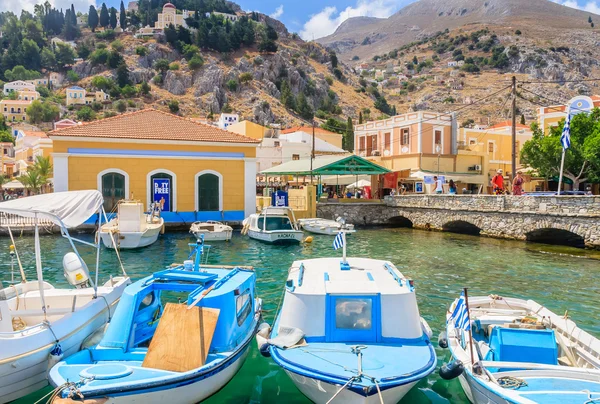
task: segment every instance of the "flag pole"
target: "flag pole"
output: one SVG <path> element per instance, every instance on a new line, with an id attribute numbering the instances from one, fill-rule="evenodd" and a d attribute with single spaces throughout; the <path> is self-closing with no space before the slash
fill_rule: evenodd
<path id="1" fill-rule="evenodd" d="M 561 196 L 563 178 L 564 164 L 565 157 L 566 151 L 570 144 L 570 119 L 571 121 L 570 107 L 567 111 L 567 115 L 564 127 L 561 136 L 560 141 L 562 148 L 561 164 L 560 169 L 559 179 L 558 186 L 557 195 Z"/>
<path id="2" fill-rule="evenodd" d="M 561 191 L 563 179 L 564 162 L 565 158 L 566 150 L 563 146 L 562 151 L 562 153 L 559 178 L 558 186 L 557 195 L 561 196 Z"/>
<path id="3" fill-rule="evenodd" d="M 347 259 L 346 238 L 345 225 L 342 225 L 342 229 L 341 229 L 343 241 L 343 264 L 347 264 Z"/>
<path id="4" fill-rule="evenodd" d="M 475 364 L 474 358 L 473 343 L 472 328 L 470 324 L 471 319 L 470 318 L 470 312 L 468 300 L 468 288 L 463 288 L 463 290 L 465 298 L 465 305 L 466 307 L 469 324 L 469 339 L 470 351 L 471 365 L 473 368 L 474 362 Z"/>

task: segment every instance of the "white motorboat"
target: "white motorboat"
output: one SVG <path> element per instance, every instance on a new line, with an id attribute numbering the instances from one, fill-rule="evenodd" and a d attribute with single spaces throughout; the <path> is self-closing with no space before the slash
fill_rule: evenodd
<path id="1" fill-rule="evenodd" d="M 600 401 L 600 341 L 580 328 L 566 316 L 559 316 L 534 301 L 502 297 L 494 295 L 465 298 L 464 292 L 460 298 L 454 301 L 447 315 L 447 334 L 442 334 L 439 340 L 442 347 L 449 347 L 454 361 L 442 367 L 439 374 L 447 380 L 459 376 L 460 383 L 469 400 L 475 404 L 492 403 L 513 403 L 524 404 L 543 403 L 580 404 Z"/>
<path id="2" fill-rule="evenodd" d="M 284 369 L 300 391 L 315 403 L 397 403 L 420 380 L 434 371 L 437 362 L 435 352 L 430 342 L 431 331 L 419 313 L 413 282 L 405 278 L 391 262 L 366 258 L 342 258 L 323 258 L 295 261 L 289 270 L 283 302 L 272 329 L 262 324 L 256 338 L 263 356 L 271 356 L 275 362 Z"/>
<path id="3" fill-rule="evenodd" d="M 253 214 L 244 220 L 243 225 L 242 234 L 246 234 L 251 238 L 269 243 L 298 243 L 303 241 L 303 231 L 298 229 L 292 208 L 284 207 L 266 207 L 259 213 Z"/>
<path id="4" fill-rule="evenodd" d="M 36 280 L 28 279 L 16 247 L 11 255 L 17 262 L 20 281 L 0 290 L 0 403 L 5 403 L 22 397 L 48 385 L 47 374 L 49 368 L 61 358 L 78 352 L 87 338 L 109 322 L 122 293 L 130 281 L 123 270 L 123 276 L 111 278 L 102 285 L 98 280 L 100 243 L 93 244 L 72 238 L 66 228 L 79 226 L 96 212 L 102 212 L 103 197 L 98 191 L 75 191 L 40 195 L 0 203 L 0 212 L 34 219 L 35 258 Z M 62 235 L 69 240 L 72 250 L 63 257 L 63 272 L 66 279 L 73 288 L 56 287 L 43 279 L 42 266 L 42 254 L 39 237 L 39 227 L 43 221 L 46 225 L 49 221 L 61 228 Z M 87 266 L 75 247 L 74 240 L 96 247 L 96 273 L 94 278 L 90 278 Z M 9 234 L 14 245 L 12 233 L 8 227 Z"/>
<path id="5" fill-rule="evenodd" d="M 195 222 L 191 225 L 190 232 L 195 236 L 197 240 L 201 240 L 200 239 L 203 234 L 205 241 L 227 241 L 231 240 L 233 230 L 231 226 L 222 223 L 217 221 L 209 221 L 205 222 Z"/>
<path id="6" fill-rule="evenodd" d="M 100 232 L 100 236 L 105 246 L 109 248 L 115 248 L 115 243 L 118 249 L 133 249 L 148 246 L 156 242 L 164 226 L 164 219 L 160 217 L 160 209 L 159 204 L 153 203 L 148 213 L 144 213 L 143 203 L 137 201 L 121 201 L 118 205 L 117 216 L 102 226 Z"/>
<path id="7" fill-rule="evenodd" d="M 342 225 L 339 221 L 317 218 L 308 218 L 306 219 L 298 219 L 298 225 L 304 230 L 312 233 L 326 235 L 335 235 L 342 229 Z M 353 224 L 346 224 L 346 234 L 353 233 L 355 232 Z"/>

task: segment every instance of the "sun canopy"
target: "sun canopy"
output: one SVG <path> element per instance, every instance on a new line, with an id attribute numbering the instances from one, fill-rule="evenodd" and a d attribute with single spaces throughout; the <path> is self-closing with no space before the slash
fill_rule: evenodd
<path id="1" fill-rule="evenodd" d="M 40 219 L 47 219 L 59 226 L 74 227 L 81 225 L 83 223 L 99 210 L 103 204 L 103 198 L 101 193 L 96 190 L 85 190 L 83 191 L 74 191 L 45 194 L 12 200 L 0 203 L 0 212 L 33 218 L 37 214 Z"/>
<path id="2" fill-rule="evenodd" d="M 371 186 L 371 182 L 367 180 L 360 180 L 358 181 L 353 183 L 347 186 L 347 188 L 351 189 L 358 188 L 362 188 Z"/>
<path id="3" fill-rule="evenodd" d="M 356 155 L 351 155 L 341 156 L 324 156 L 313 159 L 312 168 L 312 175 L 362 175 L 383 174 L 391 172 L 385 168 Z M 260 173 L 264 175 L 311 175 L 311 158 L 299 160 L 293 160 L 265 170 Z"/>
<path id="4" fill-rule="evenodd" d="M 2 184 L 2 188 L 7 190 L 10 189 L 23 189 L 24 187 L 22 183 L 20 181 L 16 180 L 13 180 L 9 182 L 3 185 Z"/>

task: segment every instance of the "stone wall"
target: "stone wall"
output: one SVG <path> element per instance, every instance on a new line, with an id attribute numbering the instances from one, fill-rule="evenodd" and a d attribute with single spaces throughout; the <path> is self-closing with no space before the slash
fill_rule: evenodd
<path id="1" fill-rule="evenodd" d="M 400 196 L 386 199 L 383 204 L 363 203 L 319 203 L 317 207 L 317 217 L 332 219 L 342 216 L 349 222 L 359 226 L 400 225 L 431 230 L 453 231 L 457 226 L 474 229 L 482 235 L 493 237 L 521 240 L 534 240 L 542 234 L 554 234 L 558 237 L 569 237 L 566 232 L 583 241 L 586 247 L 600 249 L 600 197 L 553 197 L 477 196 L 469 195 L 452 196 L 446 195 L 418 196 Z"/>

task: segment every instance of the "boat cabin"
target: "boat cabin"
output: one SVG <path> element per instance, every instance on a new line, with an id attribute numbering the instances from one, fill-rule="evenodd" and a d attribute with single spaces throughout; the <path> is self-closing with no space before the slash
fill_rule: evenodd
<path id="1" fill-rule="evenodd" d="M 250 216 L 250 229 L 258 229 L 261 231 L 273 231 L 298 230 L 293 216 L 292 215 L 291 209 L 287 208 L 271 207 L 266 207 L 260 214 Z"/>
<path id="2" fill-rule="evenodd" d="M 375 343 L 396 342 L 426 338 L 424 335 L 412 280 L 408 280 L 388 261 L 359 258 L 348 258 L 349 269 L 342 265 L 339 258 L 322 258 L 294 262 L 289 272 L 284 300 L 277 326 L 301 329 L 305 336 L 306 342 L 354 342 Z"/>

